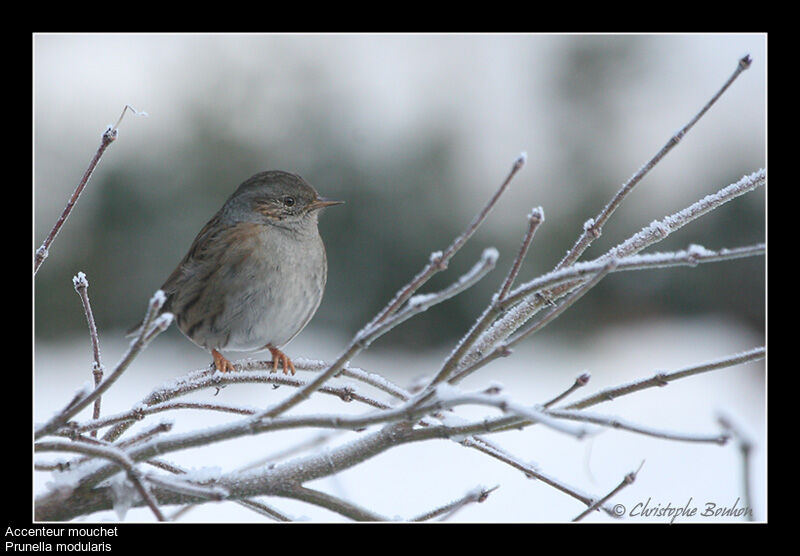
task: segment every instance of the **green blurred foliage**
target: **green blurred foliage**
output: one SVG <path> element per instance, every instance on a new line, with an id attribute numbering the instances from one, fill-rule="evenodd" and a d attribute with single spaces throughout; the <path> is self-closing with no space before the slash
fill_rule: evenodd
<path id="1" fill-rule="evenodd" d="M 320 221 L 330 261 L 327 292 L 313 325 L 351 334 L 361 327 L 425 264 L 431 251 L 444 249 L 486 201 L 495 185 L 480 187 L 488 193 L 484 199 L 464 192 L 477 190 L 476 184 L 465 184 L 455 161 L 458 141 L 456 122 L 436 121 L 382 155 L 366 154 L 370 138 L 342 131 L 349 105 L 343 101 L 341 113 L 320 108 L 337 104 L 336 93 L 325 84 L 326 76 L 298 63 L 299 78 L 305 84 L 280 116 L 280 128 L 255 138 L 238 132 L 234 123 L 248 120 L 246 98 L 271 85 L 268 72 L 237 85 L 235 92 L 226 87 L 240 75 L 233 59 L 228 73 L 197 83 L 196 103 L 184 107 L 181 139 L 152 150 L 143 161 L 103 160 L 104 172 L 98 172 L 35 280 L 36 337 L 53 338 L 86 327 L 70 278 L 79 270 L 86 272 L 99 329 L 127 328 L 141 318 L 147 300 L 171 272 L 199 230 L 241 181 L 258 171 L 275 168 L 299 172 L 325 196 L 344 200 L 347 204 L 326 210 Z M 550 137 L 562 145 L 562 187 L 572 184 L 577 191 L 567 212 L 575 217 L 571 222 L 546 222 L 547 230 L 538 235 L 519 279 L 549 270 L 573 243 L 583 220 L 597 213 L 624 178 L 597 146 L 613 133 L 626 108 L 616 101 L 630 73 L 645 77 L 648 42 L 638 39 L 607 41 L 586 39 L 559 49 L 550 92 L 563 103 Z M 727 263 L 717 268 L 621 273 L 609 278 L 564 317 L 558 326 L 582 330 L 648 314 L 729 313 L 764 333 L 764 262 L 761 258 Z M 527 209 L 520 213 L 517 236 L 499 235 L 495 227 L 484 231 L 455 258 L 447 272 L 436 276 L 424 289 L 430 292 L 447 285 L 473 264 L 484 247 L 494 244 L 501 252 L 499 267 L 471 292 L 436 307 L 380 340 L 392 345 L 424 346 L 459 337 L 476 317 L 502 279 L 521 242 Z M 691 233 L 678 233 L 658 249 L 683 248 L 698 236 L 709 249 L 763 241 L 765 225 L 763 197 L 745 197 L 692 225 Z M 721 187 L 756 169 L 727 160 L 712 183 Z M 625 227 L 624 232 L 610 230 L 610 246 L 639 228 Z M 40 242 L 52 222 L 37 222 L 35 240 Z M 598 256 L 604 248 L 593 248 L 586 257 Z M 574 141 L 576 125 L 581 129 L 581 142 Z M 122 138 L 111 150 L 125 148 Z M 529 207 L 538 204 L 532 193 Z M 670 212 L 656 206 L 656 214 Z"/>

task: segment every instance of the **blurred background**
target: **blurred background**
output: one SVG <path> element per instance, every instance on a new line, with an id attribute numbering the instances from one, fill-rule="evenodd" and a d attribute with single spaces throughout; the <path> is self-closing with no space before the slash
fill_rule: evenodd
<path id="1" fill-rule="evenodd" d="M 748 52 L 754 64 L 627 199 L 583 258 L 595 258 L 655 219 L 680 209 L 766 165 L 766 35 L 756 34 L 625 35 L 455 34 L 287 34 L 283 35 L 39 34 L 33 36 L 34 104 L 33 249 L 41 244 L 94 155 L 105 127 L 115 122 L 126 103 L 149 116 L 126 115 L 73 213 L 55 241 L 34 282 L 36 379 L 63 371 L 67 352 L 74 355 L 86 381 L 91 358 L 84 315 L 70 279 L 80 270 L 87 274 L 92 305 L 109 366 L 124 349 L 123 331 L 141 318 L 147 301 L 180 261 L 198 231 L 242 181 L 265 168 L 298 172 L 326 196 L 347 201 L 320 217 L 329 260 L 328 288 L 316 318 L 286 351 L 292 356 L 330 359 L 426 262 L 431 251 L 445 249 L 495 191 L 521 151 L 528 161 L 477 235 L 423 291 L 434 291 L 458 278 L 489 245 L 500 250 L 499 267 L 472 290 L 420 315 L 379 340 L 357 363 L 408 380 L 425 371 L 407 362 L 423 354 L 437 365 L 483 309 L 516 255 L 531 207 L 542 206 L 547 219 L 537 233 L 520 275 L 521 282 L 551 269 L 576 239 L 585 220 L 595 215 L 621 185 L 708 101 Z M 691 268 L 614 274 L 540 335 L 542 344 L 567 357 L 580 353 L 580 362 L 553 362 L 552 369 L 562 382 L 599 358 L 611 371 L 626 356 L 639 372 L 685 365 L 758 345 L 765 341 L 765 258 L 760 257 Z M 681 249 L 695 242 L 713 250 L 765 241 L 765 191 L 763 187 L 690 224 L 660 244 L 658 250 Z M 168 377 L 208 364 L 208 357 L 171 327 L 157 342 L 183 355 Z M 763 439 L 763 366 L 753 365 L 743 388 L 755 393 L 751 425 Z M 63 396 L 58 384 L 39 380 L 37 418 L 48 388 Z M 638 335 L 644 326 L 656 331 L 654 348 Z M 682 331 L 677 340 L 666 329 Z"/>

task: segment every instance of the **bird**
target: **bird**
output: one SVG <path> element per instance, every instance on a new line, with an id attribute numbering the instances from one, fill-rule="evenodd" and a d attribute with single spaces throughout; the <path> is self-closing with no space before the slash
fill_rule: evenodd
<path id="1" fill-rule="evenodd" d="M 241 183 L 197 235 L 183 258 L 161 287 L 166 297 L 161 312 L 171 312 L 179 329 L 192 342 L 210 352 L 215 370 L 225 373 L 236 369 L 234 364 L 223 355 L 223 351 L 255 352 L 269 350 L 272 356 L 272 373 L 281 366 L 284 374 L 296 374 L 294 363 L 281 349 L 303 330 L 319 307 L 327 279 L 327 255 L 318 228 L 320 210 L 344 202 L 319 196 L 316 190 L 299 175 L 285 171 L 271 170 L 258 173 Z"/>

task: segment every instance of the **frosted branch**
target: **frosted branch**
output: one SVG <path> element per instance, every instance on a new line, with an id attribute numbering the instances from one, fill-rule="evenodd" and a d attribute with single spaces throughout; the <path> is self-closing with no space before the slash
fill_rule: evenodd
<path id="1" fill-rule="evenodd" d="M 764 185 L 766 179 L 764 170 L 761 169 L 720 190 L 716 193 L 705 197 L 682 210 L 652 223 L 638 232 L 591 263 L 601 264 L 614 260 L 618 263 L 622 259 L 636 254 L 647 247 L 664 239 L 669 235 L 697 218 L 714 210 L 735 198 Z M 535 286 L 537 293 L 527 295 L 512 308 L 500 317 L 476 340 L 474 345 L 459 363 L 460 367 L 469 366 L 479 359 L 483 353 L 488 353 L 503 340 L 513 333 L 551 300 L 564 295 L 582 283 L 583 278 L 560 283 L 556 286 L 550 286 L 540 295 L 541 288 Z M 521 295 L 518 291 L 509 293 L 509 298 L 517 299 Z M 696 253 L 687 260 L 697 261 L 702 259 Z M 563 277 L 556 275 L 548 278 L 560 281 Z M 534 288 L 529 283 L 520 287 Z M 570 272 L 581 272 L 580 267 L 576 265 L 578 269 Z M 639 264 L 634 262 L 632 268 Z"/>
<path id="2" fill-rule="evenodd" d="M 101 137 L 101 143 L 97 150 L 73 193 L 69 199 L 65 207 L 41 246 L 35 251 L 34 264 L 34 275 L 37 273 L 45 258 L 48 256 L 51 245 L 68 218 L 106 149 L 117 138 L 118 132 L 117 128 L 128 108 L 135 113 L 138 113 L 131 107 L 127 104 L 123 109 L 122 113 L 116 124 L 107 128 L 103 133 Z"/>
<path id="3" fill-rule="evenodd" d="M 622 490 L 634 482 L 645 461 L 643 461 L 636 470 L 629 473 L 624 477 L 620 484 L 605 496 L 599 500 L 573 519 L 572 521 L 576 522 L 581 520 L 588 515 L 599 508 L 605 503 Z"/>
<path id="4" fill-rule="evenodd" d="M 581 409 L 637 392 L 648 388 L 665 386 L 675 380 L 702 373 L 733 366 L 744 363 L 758 360 L 764 358 L 766 354 L 764 347 L 759 347 L 748 351 L 731 355 L 702 364 L 690 366 L 683 369 L 668 373 L 658 373 L 650 378 L 641 380 L 611 388 L 605 389 L 593 395 L 568 405 L 565 409 Z"/>
<path id="5" fill-rule="evenodd" d="M 166 521 L 159 508 L 154 497 L 144 483 L 140 473 L 135 467 L 133 462 L 126 453 L 112 447 L 52 440 L 34 443 L 34 448 L 36 452 L 59 451 L 74 452 L 109 460 L 126 472 L 128 478 L 159 521 Z"/>
<path id="6" fill-rule="evenodd" d="M 595 239 L 601 236 L 603 226 L 634 188 L 680 141 L 685 135 L 721 96 L 743 71 L 747 69 L 751 63 L 749 55 L 740 59 L 734 72 L 715 95 L 709 100 L 693 118 L 668 140 L 664 146 L 626 182 L 622 186 L 608 204 L 601 210 L 599 214 L 584 225 L 582 234 L 572 248 L 557 266 L 556 268 L 564 268 L 575 262 Z"/>
<path id="7" fill-rule="evenodd" d="M 150 300 L 144 321 L 137 338 L 133 341 L 124 355 L 111 374 L 95 389 L 78 400 L 69 404 L 45 424 L 37 428 L 35 432 L 35 438 L 38 439 L 53 432 L 65 424 L 79 412 L 97 399 L 119 378 L 137 356 L 157 335 L 168 327 L 172 319 L 171 313 L 164 313 L 157 316 L 166 299 L 162 291 L 158 290 Z"/>
<path id="8" fill-rule="evenodd" d="M 427 521 L 439 517 L 441 522 L 449 518 L 459 510 L 470 504 L 484 502 L 493 491 L 500 487 L 498 485 L 488 489 L 484 487 L 478 487 L 469 491 L 461 498 L 411 519 L 412 522 L 422 522 Z"/>

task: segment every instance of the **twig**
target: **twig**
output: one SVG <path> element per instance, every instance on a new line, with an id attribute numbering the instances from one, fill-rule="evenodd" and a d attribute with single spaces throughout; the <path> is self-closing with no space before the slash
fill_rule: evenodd
<path id="1" fill-rule="evenodd" d="M 573 519 L 572 521 L 575 522 L 579 521 L 594 511 L 622 490 L 635 481 L 637 475 L 644 463 L 644 461 L 642 461 L 637 469 L 627 474 L 616 488 L 615 488 L 605 496 L 599 500 Z"/>
<path id="2" fill-rule="evenodd" d="M 528 228 L 522 242 L 520 249 L 498 294 L 498 299 L 502 301 L 506 296 L 518 274 L 522 263 L 528 251 L 531 242 L 536 231 L 541 223 L 544 222 L 544 213 L 542 207 L 536 207 L 528 214 Z"/>
<path id="3" fill-rule="evenodd" d="M 544 214 L 542 208 L 535 208 L 529 215 L 529 225 L 521 247 L 509 271 L 507 278 L 483 313 L 446 359 L 437 373 L 427 386 L 424 395 L 418 396 L 420 400 L 429 394 L 431 388 L 448 379 L 466 353 L 470 350 L 481 335 L 492 323 L 498 315 L 505 310 L 504 305 L 508 292 L 515 280 L 534 234 L 540 223 L 544 221 Z"/>
<path id="4" fill-rule="evenodd" d="M 46 423 L 35 430 L 35 440 L 45 435 L 50 434 L 62 426 L 71 418 L 98 398 L 117 380 L 135 358 L 149 343 L 156 336 L 168 327 L 172 320 L 172 313 L 166 313 L 158 314 L 166 299 L 162 291 L 158 290 L 149 302 L 147 314 L 138 335 L 112 373 L 98 386 L 92 392 L 69 404 Z"/>
<path id="5" fill-rule="evenodd" d="M 608 204 L 602 209 L 598 215 L 584 224 L 582 235 L 568 253 L 559 263 L 556 268 L 563 268 L 575 262 L 595 239 L 601 236 L 603 226 L 632 190 L 652 168 L 678 144 L 684 136 L 711 107 L 737 78 L 740 74 L 751 65 L 751 57 L 747 55 L 740 59 L 734 72 L 719 90 L 684 127 L 674 134 L 660 150 L 626 182 L 622 186 Z"/>
<path id="6" fill-rule="evenodd" d="M 35 451 L 39 452 L 54 451 L 60 451 L 75 452 L 90 456 L 103 458 L 109 460 L 126 472 L 128 478 L 159 521 L 166 521 L 159 508 L 155 499 L 145 485 L 139 472 L 135 467 L 134 463 L 125 452 L 108 446 L 101 446 L 90 444 L 67 442 L 56 440 L 38 442 L 34 444 Z"/>
<path id="7" fill-rule="evenodd" d="M 755 520 L 752 510 L 751 478 L 751 458 L 753 447 L 753 442 L 747 434 L 727 415 L 719 414 L 718 421 L 723 428 L 731 433 L 736 438 L 738 447 L 742 458 L 742 489 L 745 507 L 751 510 L 745 512 L 745 516 L 750 522 Z"/>
<path id="8" fill-rule="evenodd" d="M 764 169 L 760 169 L 721 189 L 716 193 L 708 195 L 682 210 L 653 222 L 623 242 L 589 263 L 604 263 L 615 258 L 618 262 L 625 257 L 634 255 L 653 244 L 663 240 L 669 235 L 696 219 L 716 209 L 735 198 L 764 185 L 766 177 Z M 585 278 L 564 282 L 545 291 L 543 295 L 531 294 L 527 296 L 501 316 L 475 341 L 474 345 L 458 364 L 461 368 L 474 362 L 515 331 L 551 300 L 562 296 L 577 287 Z M 509 300 L 516 294 L 513 290 L 509 295 Z"/>
<path id="9" fill-rule="evenodd" d="M 648 388 L 666 386 L 669 382 L 690 376 L 765 358 L 765 347 L 759 347 L 751 350 L 718 359 L 699 365 L 695 365 L 669 373 L 658 373 L 650 378 L 641 380 L 611 388 L 605 389 L 593 395 L 568 405 L 564 409 L 582 409 Z"/>
<path id="10" fill-rule="evenodd" d="M 679 251 L 645 254 L 635 254 L 618 258 L 613 272 L 646 270 L 685 266 L 693 267 L 699 264 L 724 261 L 765 254 L 765 243 L 733 248 L 725 248 L 714 251 L 698 245 L 690 245 L 687 249 Z M 500 305 L 501 310 L 506 310 L 530 295 L 549 288 L 580 279 L 599 272 L 608 259 L 604 256 L 591 261 L 576 263 L 569 267 L 547 273 L 519 286 L 510 292 Z"/>
<path id="11" fill-rule="evenodd" d="M 440 292 L 428 294 L 419 294 L 409 298 L 406 305 L 386 319 L 362 330 L 358 341 L 364 347 L 368 347 L 373 341 L 401 323 L 433 306 L 457 295 L 475 284 L 494 268 L 499 254 L 495 248 L 487 248 L 483 252 L 479 261 L 466 273 L 455 282 Z"/>
<path id="12" fill-rule="evenodd" d="M 93 352 L 93 375 L 95 388 L 102 382 L 104 368 L 101 362 L 100 356 L 99 341 L 98 334 L 91 307 L 88 296 L 88 280 L 83 272 L 79 272 L 73 279 L 73 285 L 81 300 L 87 320 Z M 101 396 L 95 400 L 93 412 L 93 419 L 98 419 L 100 415 L 101 405 Z M 91 436 L 97 437 L 97 431 L 92 431 Z"/>
<path id="13" fill-rule="evenodd" d="M 408 521 L 417 522 L 424 522 L 441 516 L 440 521 L 443 521 L 449 518 L 465 506 L 474 503 L 483 503 L 491 493 L 498 489 L 499 484 L 491 488 L 478 487 L 468 492 L 461 498 L 413 518 Z"/>
<path id="14" fill-rule="evenodd" d="M 147 473 L 144 476 L 149 482 L 162 488 L 170 491 L 188 496 L 204 498 L 211 500 L 220 501 L 226 499 L 228 495 L 228 490 L 217 486 L 207 486 L 195 484 L 191 482 L 173 478 L 168 479 L 162 476 L 152 473 Z"/>
<path id="15" fill-rule="evenodd" d="M 275 495 L 296 499 L 325 508 L 331 511 L 350 518 L 356 521 L 365 521 L 369 522 L 384 521 L 389 521 L 386 517 L 352 503 L 343 499 L 318 490 L 300 486 L 278 491 Z"/>
<path id="16" fill-rule="evenodd" d="M 130 438 L 115 444 L 116 447 L 121 448 L 129 447 L 137 444 L 149 439 L 156 435 L 171 431 L 173 426 L 171 423 L 162 422 L 143 431 Z"/>
<path id="17" fill-rule="evenodd" d="M 76 426 L 77 430 L 84 431 L 116 424 L 117 426 L 110 430 L 103 436 L 104 440 L 113 441 L 120 437 L 133 423 L 147 415 L 163 411 L 178 409 L 202 409 L 249 415 L 254 415 L 259 412 L 253 409 L 221 404 L 211 404 L 204 402 L 169 402 L 170 399 L 199 390 L 232 384 L 265 383 L 300 388 L 309 384 L 297 377 L 260 372 L 243 371 L 223 374 L 204 370 L 199 374 L 184 382 L 171 382 L 168 388 L 158 388 L 132 409 L 115 415 L 111 415 L 97 421 L 87 422 Z M 319 389 L 320 393 L 331 395 L 346 401 L 357 401 L 380 409 L 389 408 L 388 404 L 357 392 L 350 387 L 340 387 L 324 386 Z M 256 364 L 263 370 L 271 370 L 271 362 L 261 361 Z M 299 362 L 295 364 L 298 370 L 303 370 Z M 257 368 L 251 361 L 250 368 Z"/>
<path id="18" fill-rule="evenodd" d="M 371 322 L 367 327 L 371 327 L 385 320 L 394 313 L 426 282 L 436 273 L 447 268 L 449 261 L 455 254 L 471 237 L 489 214 L 516 174 L 523 166 L 527 158 L 526 154 L 522 153 L 515 161 L 508 175 L 489 201 L 473 219 L 464 232 L 456 238 L 444 252 L 437 252 L 432 254 L 428 264 L 423 269 L 412 281 L 399 291 L 393 299 Z"/>
<path id="19" fill-rule="evenodd" d="M 609 259 L 602 268 L 576 290 L 570 293 L 568 297 L 561 303 L 553 307 L 539 320 L 518 333 L 512 338 L 500 343 L 490 352 L 483 357 L 460 369 L 449 379 L 449 383 L 457 383 L 480 368 L 497 358 L 506 356 L 511 353 L 510 348 L 521 340 L 542 329 L 557 318 L 582 297 L 610 272 L 616 267 L 616 259 Z M 519 328 L 521 323 L 514 328 Z"/>
<path id="20" fill-rule="evenodd" d="M 491 248 L 484 250 L 479 262 L 469 271 L 456 282 L 444 290 L 410 305 L 406 310 L 387 315 L 386 319 L 374 319 L 371 324 L 358 332 L 350 344 L 334 363 L 301 388 L 279 403 L 259 414 L 258 418 L 273 417 L 282 414 L 306 399 L 332 377 L 338 374 L 345 365 L 358 353 L 367 347 L 374 339 L 390 330 L 394 324 L 418 313 L 435 303 L 445 300 L 473 284 L 494 266 L 497 256 L 497 251 Z"/>
<path id="21" fill-rule="evenodd" d="M 249 509 L 276 521 L 287 522 L 293 521 L 290 517 L 266 504 L 255 500 L 247 499 L 234 501 L 238 504 Z"/>
<path id="22" fill-rule="evenodd" d="M 652 377 L 604 390 L 567 406 L 563 408 L 568 410 L 585 408 L 648 388 L 666 386 L 669 382 L 697 374 L 731 366 L 763 358 L 766 352 L 763 347 L 716 360 L 700 365 L 690 367 L 671 373 L 659 373 Z M 505 423 L 491 422 L 486 424 L 493 431 L 502 431 L 529 425 L 530 421 L 516 421 L 510 419 Z"/>
<path id="23" fill-rule="evenodd" d="M 40 247 L 36 250 L 34 260 L 34 275 L 37 273 L 44 259 L 48 256 L 50 247 L 55 238 L 71 213 L 80 196 L 106 149 L 118 136 L 118 127 L 126 111 L 130 110 L 136 114 L 147 115 L 143 112 L 138 112 L 126 104 L 117 122 L 112 126 L 108 126 L 101 137 L 101 142 L 87 169 L 82 177 L 64 209 L 46 238 Z"/>
<path id="24" fill-rule="evenodd" d="M 535 478 L 552 487 L 566 494 L 588 506 L 594 504 L 598 498 L 582 492 L 576 488 L 566 484 L 564 482 L 544 473 L 530 464 L 522 461 L 507 452 L 493 443 L 480 436 L 475 435 L 461 441 L 461 445 L 475 449 L 509 465 L 522 472 L 529 478 Z M 614 515 L 613 511 L 609 508 L 602 508 L 610 515 Z"/>
<path id="25" fill-rule="evenodd" d="M 548 408 L 562 400 L 578 389 L 584 386 L 589 382 L 591 376 L 588 372 L 582 374 L 577 377 L 572 385 L 566 390 L 542 405 L 544 408 Z"/>
<path id="26" fill-rule="evenodd" d="M 729 438 L 727 434 L 705 434 L 683 433 L 661 430 L 643 426 L 615 417 L 602 415 L 576 410 L 550 409 L 545 412 L 553 417 L 591 423 L 602 426 L 625 430 L 637 433 L 664 439 L 691 442 L 725 444 Z"/>

